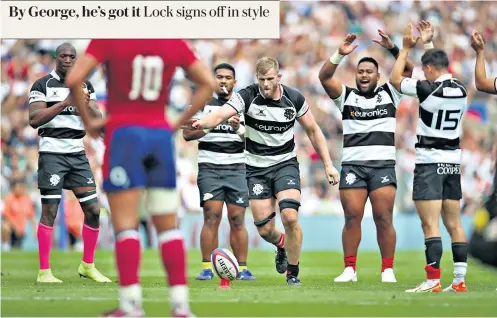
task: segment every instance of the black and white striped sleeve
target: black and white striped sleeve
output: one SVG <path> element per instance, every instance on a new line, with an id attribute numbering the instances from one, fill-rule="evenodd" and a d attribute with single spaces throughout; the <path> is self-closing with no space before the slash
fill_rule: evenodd
<path id="1" fill-rule="evenodd" d="M 46 96 L 46 87 L 44 83 L 45 82 L 40 79 L 36 81 L 35 81 L 32 86 L 30 90 L 29 97 L 29 104 L 36 102 L 45 102 L 47 101 Z"/>
<path id="2" fill-rule="evenodd" d="M 249 86 L 233 94 L 226 104 L 227 104 L 234 108 L 237 112 L 238 113 L 243 113 L 247 111 L 250 104 L 255 97 L 253 90 L 251 86 Z"/>

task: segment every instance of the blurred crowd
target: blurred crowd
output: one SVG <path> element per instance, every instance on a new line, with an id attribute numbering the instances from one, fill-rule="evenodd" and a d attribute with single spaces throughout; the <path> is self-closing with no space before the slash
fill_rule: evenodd
<path id="1" fill-rule="evenodd" d="M 497 3 L 489 1 L 441 2 L 390 1 L 382 2 L 349 1 L 345 2 L 287 1 L 280 3 L 281 38 L 276 40 L 196 40 L 191 42 L 202 58 L 211 66 L 223 62 L 231 63 L 236 68 L 237 90 L 255 82 L 254 66 L 257 59 L 263 56 L 276 57 L 280 63 L 283 83 L 300 90 L 305 96 L 326 137 L 335 165 L 340 167 L 342 137 L 340 113 L 321 87 L 317 74 L 324 61 L 331 56 L 348 33 L 356 33 L 359 47 L 340 64 L 336 76 L 344 85 L 355 87 L 355 68 L 358 60 L 365 56 L 375 57 L 380 66 L 380 85 L 388 78 L 395 59 L 385 49 L 371 40 L 379 38 L 378 29 L 385 31 L 397 46 L 401 46 L 403 29 L 407 23 L 416 23 L 421 20 L 429 20 L 435 27 L 434 46 L 446 50 L 449 56 L 451 73 L 466 85 L 469 92 L 469 108 L 464 121 L 462 142 L 463 154 L 462 171 L 463 193 L 463 213 L 471 214 L 490 188 L 496 155 L 497 105 L 495 97 L 476 91 L 474 85 L 475 52 L 470 47 L 470 32 L 475 28 L 482 33 L 486 42 L 487 77 L 497 77 Z M 6 211 L 9 200 L 4 199 L 13 191 L 13 185 L 21 185 L 26 196 L 33 202 L 37 217 L 41 210 L 36 181 L 37 165 L 37 132 L 28 125 L 28 92 L 33 82 L 53 69 L 53 55 L 56 47 L 64 41 L 56 40 L 1 40 L 1 79 L 0 98 L 2 102 L 1 135 L 1 177 L 2 211 Z M 296 136 L 302 179 L 302 215 L 343 214 L 338 195 L 338 188 L 329 186 L 325 178 L 320 160 L 302 129 L 296 124 Z M 395 213 L 416 213 L 411 198 L 414 161 L 415 130 L 417 121 L 418 101 L 409 97 L 404 97 L 399 107 L 396 140 L 398 148 L 397 172 L 398 186 Z M 199 198 L 195 193 L 197 142 L 184 142 L 179 133 L 177 140 L 177 168 L 183 195 L 183 213 L 200 213 Z M 182 71 L 177 71 L 171 93 L 168 112 L 172 117 L 189 105 L 192 90 Z M 86 140 L 88 155 L 97 180 L 100 176 L 103 148 L 100 140 Z M 89 78 L 96 90 L 99 104 L 105 113 L 106 91 L 104 72 L 100 67 Z M 74 235 L 78 237 L 79 223 L 83 221 L 77 206 L 67 199 L 67 209 L 74 214 L 67 213 L 67 223 L 72 224 Z M 416 66 L 413 77 L 423 79 L 419 61 L 424 50 L 422 44 L 409 54 Z M 70 41 L 80 54 L 89 42 L 84 40 Z M 365 214 L 371 214 L 369 203 Z M 105 208 L 105 196 L 100 199 Z M 32 213 L 25 212 L 26 220 Z"/>

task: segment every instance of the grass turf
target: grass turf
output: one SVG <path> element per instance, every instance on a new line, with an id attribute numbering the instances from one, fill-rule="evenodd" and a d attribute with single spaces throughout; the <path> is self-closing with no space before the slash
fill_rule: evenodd
<path id="1" fill-rule="evenodd" d="M 361 252 L 358 256 L 358 283 L 334 283 L 333 278 L 339 275 L 343 269 L 342 254 L 334 252 L 302 252 L 300 274 L 302 287 L 286 287 L 285 276 L 277 273 L 274 266 L 274 253 L 257 250 L 249 251 L 248 266 L 258 280 L 232 282 L 230 291 L 219 289 L 219 278 L 215 277 L 212 281 L 198 281 L 194 279 L 201 269 L 201 258 L 199 250 L 191 250 L 188 255 L 189 267 L 188 271 L 192 309 L 197 316 L 360 316 L 443 316 L 447 317 L 464 316 L 483 316 L 492 317 L 497 315 L 497 273 L 485 268 L 470 260 L 467 277 L 468 293 L 406 294 L 404 289 L 413 288 L 424 279 L 424 252 L 398 252 L 395 261 L 396 284 L 380 283 L 380 257 L 378 252 Z M 50 285 L 35 284 L 38 267 L 38 257 L 36 252 L 14 252 L 2 253 L 1 316 L 98 316 L 117 305 L 117 283 L 101 284 L 78 277 L 77 270 L 82 253 L 53 251 L 51 263 L 54 275 L 63 280 L 64 284 Z M 155 250 L 147 250 L 142 253 L 141 275 L 146 316 L 169 316 L 168 295 L 163 269 Z M 116 281 L 113 253 L 109 251 L 97 251 L 96 266 L 105 275 Z M 442 263 L 442 282 L 444 288 L 451 282 L 453 269 L 450 251 L 445 251 Z"/>

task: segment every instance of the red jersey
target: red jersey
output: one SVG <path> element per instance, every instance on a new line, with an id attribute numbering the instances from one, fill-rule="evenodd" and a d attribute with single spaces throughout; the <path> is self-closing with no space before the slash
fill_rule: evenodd
<path id="1" fill-rule="evenodd" d="M 112 40 L 96 39 L 91 41 L 85 53 L 92 56 L 100 63 L 104 63 L 106 67 L 108 96 L 107 105 L 107 130 L 112 130 L 120 126 L 137 126 L 170 128 L 171 126 L 166 118 L 165 111 L 169 96 L 170 83 L 177 67 L 186 69 L 198 59 L 194 52 L 185 41 L 172 39 L 166 40 L 159 39 L 143 40 L 139 39 L 127 40 Z"/>

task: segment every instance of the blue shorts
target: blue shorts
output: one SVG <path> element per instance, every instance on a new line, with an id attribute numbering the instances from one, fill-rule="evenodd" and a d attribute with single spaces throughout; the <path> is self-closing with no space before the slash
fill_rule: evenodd
<path id="1" fill-rule="evenodd" d="M 104 158 L 103 169 L 103 190 L 107 192 L 120 191 L 135 188 L 163 188 L 172 189 L 176 188 L 176 174 L 174 140 L 174 134 L 171 130 L 160 128 L 153 128 L 128 126 L 113 130 L 110 135 L 105 137 L 105 144 L 106 148 Z"/>

